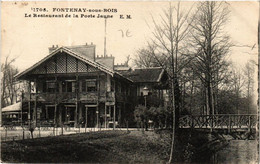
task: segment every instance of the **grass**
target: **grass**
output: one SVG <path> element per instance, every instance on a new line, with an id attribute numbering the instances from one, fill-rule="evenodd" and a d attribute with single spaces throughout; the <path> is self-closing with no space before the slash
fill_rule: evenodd
<path id="1" fill-rule="evenodd" d="M 42 163 L 166 163 L 169 157 L 171 138 L 171 130 L 160 130 L 155 132 L 150 131 L 143 133 L 140 131 L 132 131 L 128 133 L 127 131 L 104 131 L 75 134 L 60 136 L 31 139 L 16 141 L 11 141 L 3 142 L 1 146 L 2 161 L 5 162 L 33 163 L 37 162 Z M 174 162 L 181 163 L 194 162 L 199 163 L 208 161 L 212 152 L 206 147 L 211 143 L 212 139 L 211 134 L 200 132 L 194 130 L 192 131 L 183 129 L 178 132 L 174 154 Z M 215 141 L 216 137 L 213 137 L 213 141 Z"/>
<path id="2" fill-rule="evenodd" d="M 169 138 L 162 139 L 159 135 L 152 132 L 146 132 L 143 134 L 139 131 L 132 131 L 130 134 L 125 131 L 104 131 L 100 132 L 93 132 L 82 134 L 77 134 L 62 136 L 40 138 L 17 141 L 2 142 L 2 162 L 30 162 L 51 163 L 49 162 L 58 163 L 71 163 L 69 162 L 78 163 L 149 163 L 164 163 L 167 161 L 169 149 Z"/>

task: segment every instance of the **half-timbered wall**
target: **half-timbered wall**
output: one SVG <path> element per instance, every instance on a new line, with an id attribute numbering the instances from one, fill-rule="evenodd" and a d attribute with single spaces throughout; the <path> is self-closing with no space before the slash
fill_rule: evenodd
<path id="1" fill-rule="evenodd" d="M 94 72 L 98 71 L 97 69 L 76 58 L 72 56 L 65 53 L 59 53 L 57 54 L 48 60 L 43 63 L 39 66 L 30 72 L 33 74 L 44 74 L 63 73 L 67 73 L 86 72 Z"/>

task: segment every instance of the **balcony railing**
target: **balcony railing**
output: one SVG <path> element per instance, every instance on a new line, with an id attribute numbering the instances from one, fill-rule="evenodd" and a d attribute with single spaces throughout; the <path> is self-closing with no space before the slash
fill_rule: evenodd
<path id="1" fill-rule="evenodd" d="M 31 93 L 31 95 L 30 97 L 30 93 L 24 93 L 23 100 L 24 102 L 31 101 L 35 101 L 35 98 L 37 98 L 37 102 L 61 103 L 64 102 L 71 103 L 75 103 L 76 101 L 76 100 L 84 102 L 95 102 L 100 101 L 102 102 L 109 101 L 113 102 L 115 97 L 115 96 L 114 92 L 106 92 L 108 93 L 103 92 L 97 93 L 99 92 L 82 92 L 78 93 L 78 97 L 77 98 L 77 93 L 73 92 L 65 92 L 63 93 Z"/>

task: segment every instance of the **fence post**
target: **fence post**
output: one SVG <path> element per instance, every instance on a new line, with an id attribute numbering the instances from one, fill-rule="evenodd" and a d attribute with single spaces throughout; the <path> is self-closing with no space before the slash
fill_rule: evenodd
<path id="1" fill-rule="evenodd" d="M 5 142 L 7 139 L 7 127 L 5 127 Z"/>
<path id="2" fill-rule="evenodd" d="M 127 123 L 127 132 L 129 132 L 128 127 L 128 120 Z"/>
<path id="3" fill-rule="evenodd" d="M 25 136 L 24 135 L 24 127 L 22 127 L 23 131 L 23 141 Z"/>
<path id="4" fill-rule="evenodd" d="M 249 119 L 248 122 L 249 120 L 248 125 L 248 132 L 252 131 L 251 130 L 251 119 L 250 121 L 251 117 L 249 114 L 248 119 Z"/>
<path id="5" fill-rule="evenodd" d="M 62 122 L 61 129 L 61 135 L 63 135 L 63 124 Z"/>
<path id="6" fill-rule="evenodd" d="M 194 127 L 194 119 L 192 115 L 191 117 L 191 124 L 192 122 L 191 126 L 192 130 Z"/>
<path id="7" fill-rule="evenodd" d="M 228 133 L 232 132 L 231 131 L 231 116 L 229 114 L 229 118 L 228 129 Z"/>

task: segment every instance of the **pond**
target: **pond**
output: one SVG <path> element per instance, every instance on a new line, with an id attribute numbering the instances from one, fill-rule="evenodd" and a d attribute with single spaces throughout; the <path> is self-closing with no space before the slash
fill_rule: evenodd
<path id="1" fill-rule="evenodd" d="M 211 163 L 224 163 L 233 164 L 231 163 L 238 164 L 249 164 L 259 163 L 257 162 L 258 154 L 257 148 L 258 146 L 258 141 L 256 140 L 230 140 L 229 145 L 221 150 L 214 154 L 211 159 Z"/>

